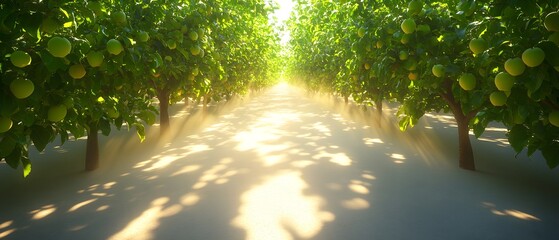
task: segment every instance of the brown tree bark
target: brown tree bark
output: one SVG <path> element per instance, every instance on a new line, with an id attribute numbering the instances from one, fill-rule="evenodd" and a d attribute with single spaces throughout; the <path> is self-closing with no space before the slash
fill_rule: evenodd
<path id="1" fill-rule="evenodd" d="M 452 82 L 448 79 L 443 85 L 443 91 L 440 96 L 446 101 L 450 108 L 453 114 L 456 121 L 458 127 L 459 149 L 459 167 L 463 169 L 474 171 L 476 170 L 474 157 L 473 150 L 469 136 L 469 123 L 472 118 L 476 115 L 478 110 L 474 110 L 465 114 L 460 104 L 454 97 L 452 94 Z"/>
<path id="2" fill-rule="evenodd" d="M 377 122 L 377 126 L 380 128 L 382 124 L 382 119 L 383 107 L 383 103 L 381 99 L 377 99 L 379 100 L 374 101 L 375 107 L 375 121 Z"/>
<path id="3" fill-rule="evenodd" d="M 85 167 L 86 171 L 92 171 L 98 168 L 99 166 L 99 152 L 98 131 L 98 127 L 97 123 L 90 123 L 89 126 L 86 145 L 86 150 Z"/>
<path id="4" fill-rule="evenodd" d="M 169 92 L 165 90 L 162 90 L 158 91 L 157 97 L 159 101 L 160 119 L 160 134 L 163 135 L 168 131 L 170 127 L 169 108 Z"/>

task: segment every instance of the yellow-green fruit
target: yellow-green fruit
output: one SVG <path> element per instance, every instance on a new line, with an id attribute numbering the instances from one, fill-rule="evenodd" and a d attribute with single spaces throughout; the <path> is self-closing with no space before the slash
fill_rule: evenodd
<path id="1" fill-rule="evenodd" d="M 416 0 L 412 0 L 408 5 L 408 13 L 414 15 L 418 14 L 422 11 L 423 5 L 422 1 Z"/>
<path id="2" fill-rule="evenodd" d="M 117 11 L 119 12 L 112 13 L 111 16 L 112 21 L 117 25 L 121 25 L 121 26 L 126 24 L 127 22 L 127 18 L 126 14 L 122 11 Z"/>
<path id="3" fill-rule="evenodd" d="M 407 51 L 402 51 L 404 50 L 400 51 L 399 55 L 399 59 L 401 60 L 405 60 L 408 59 L 409 54 L 408 53 Z"/>
<path id="4" fill-rule="evenodd" d="M 509 74 L 505 72 L 501 72 L 497 74 L 494 81 L 496 86 L 498 90 L 507 92 L 511 90 L 515 82 L 515 78 Z"/>
<path id="5" fill-rule="evenodd" d="M 364 66 L 365 69 L 368 70 L 372 67 L 371 66 L 369 63 L 365 63 Z"/>
<path id="6" fill-rule="evenodd" d="M 545 54 L 544 52 L 541 48 L 535 47 L 534 48 L 530 48 L 525 50 L 522 55 L 522 59 L 525 64 L 529 67 L 534 67 L 538 66 L 543 62 L 545 58 Z"/>
<path id="7" fill-rule="evenodd" d="M 409 34 L 413 33 L 414 32 L 416 28 L 416 24 L 414 20 L 411 18 L 407 18 L 409 19 L 405 19 L 401 24 L 401 28 L 404 33 Z"/>
<path id="8" fill-rule="evenodd" d="M 13 52 L 10 57 L 10 60 L 14 66 L 21 68 L 28 66 L 31 62 L 32 61 L 31 57 L 27 52 L 21 51 L 18 50 L 18 51 Z"/>
<path id="9" fill-rule="evenodd" d="M 477 54 L 481 53 L 487 49 L 488 47 L 488 45 L 486 41 L 482 38 L 474 38 L 476 39 L 472 39 L 469 43 L 469 47 L 471 51 L 475 54 Z"/>
<path id="10" fill-rule="evenodd" d="M 382 41 L 377 41 L 376 44 L 376 48 L 380 48 L 379 49 L 383 47 L 383 45 L 384 45 Z"/>
<path id="11" fill-rule="evenodd" d="M 461 75 L 459 79 L 459 84 L 461 87 L 463 89 L 467 91 L 473 90 L 475 88 L 476 84 L 476 78 L 473 74 L 469 73 L 465 73 Z"/>
<path id="12" fill-rule="evenodd" d="M 515 76 L 522 75 L 520 74 L 524 73 L 526 66 L 522 60 L 522 59 L 518 58 L 514 58 L 508 59 L 505 63 L 505 69 L 510 75 Z"/>
<path id="13" fill-rule="evenodd" d="M 170 56 L 165 56 L 165 60 L 170 62 L 171 60 L 172 62 L 172 57 Z"/>
<path id="14" fill-rule="evenodd" d="M 559 111 L 555 110 L 551 112 L 548 117 L 549 122 L 553 125 L 557 127 L 559 127 Z"/>
<path id="15" fill-rule="evenodd" d="M 559 32 L 553 32 L 548 38 L 548 40 L 556 44 L 557 45 L 559 45 Z"/>
<path id="16" fill-rule="evenodd" d="M 55 32 L 59 27 L 59 23 L 54 19 L 50 18 L 45 18 L 47 19 L 44 19 L 41 25 L 41 31 L 45 33 L 51 34 Z"/>
<path id="17" fill-rule="evenodd" d="M 101 52 L 91 51 L 87 54 L 86 58 L 88 62 L 91 67 L 98 67 L 102 64 L 104 59 L 104 55 Z"/>
<path id="18" fill-rule="evenodd" d="M 15 80 L 10 84 L 10 89 L 12 93 L 15 97 L 19 99 L 23 99 L 26 98 L 32 94 L 34 90 L 34 86 L 33 82 L 27 79 L 21 78 L 19 78 Z"/>
<path id="19" fill-rule="evenodd" d="M 61 105 L 52 106 L 49 108 L 48 113 L 47 119 L 52 122 L 58 122 L 64 119 L 67 113 L 67 109 L 65 105 L 63 104 L 59 104 Z"/>
<path id="20" fill-rule="evenodd" d="M 195 56 L 200 54 L 201 50 L 201 48 L 197 46 L 192 46 L 190 49 L 191 54 Z"/>
<path id="21" fill-rule="evenodd" d="M 495 106 L 502 106 L 506 104 L 507 99 L 507 95 L 503 92 L 499 91 L 496 91 L 490 94 L 490 102 Z"/>
<path id="22" fill-rule="evenodd" d="M 114 39 L 109 39 L 111 40 L 107 41 L 106 47 L 107 51 L 111 54 L 116 55 L 120 54 L 123 50 L 123 46 L 122 45 L 118 40 Z"/>
<path id="23" fill-rule="evenodd" d="M 195 76 L 199 75 L 199 69 L 200 68 L 196 67 L 192 69 L 191 73 L 194 77 Z"/>
<path id="24" fill-rule="evenodd" d="M 47 49 L 53 56 L 62 58 L 69 54 L 71 52 L 72 46 L 69 40 L 65 38 L 61 37 L 53 37 L 48 41 L 47 45 Z"/>
<path id="25" fill-rule="evenodd" d="M 10 118 L 2 117 L 0 115 L 0 133 L 2 133 L 6 132 L 11 129 L 11 128 L 13 124 L 12 120 Z"/>
<path id="26" fill-rule="evenodd" d="M 148 33 L 144 31 L 140 31 L 139 33 L 138 31 L 138 40 L 141 42 L 147 42 L 149 39 L 149 35 Z"/>
<path id="27" fill-rule="evenodd" d="M 365 36 L 366 29 L 362 27 L 361 26 L 358 30 L 358 32 L 357 32 L 359 37 L 361 38 Z"/>
<path id="28" fill-rule="evenodd" d="M 551 12 L 546 16 L 544 21 L 544 25 L 548 31 L 559 31 L 559 12 Z"/>
<path id="29" fill-rule="evenodd" d="M 198 37 L 198 33 L 194 31 L 191 31 L 189 34 L 189 38 L 193 41 L 197 41 L 199 36 Z"/>
<path id="30" fill-rule="evenodd" d="M 417 80 L 418 76 L 418 74 L 414 72 L 410 72 L 408 75 L 408 78 L 412 81 Z"/>
<path id="31" fill-rule="evenodd" d="M 168 48 L 171 49 L 171 50 L 176 48 L 176 42 L 174 40 L 170 40 L 166 43 L 168 44 Z"/>
<path id="32" fill-rule="evenodd" d="M 70 66 L 68 71 L 70 76 L 75 79 L 80 79 L 84 77 L 86 73 L 86 71 L 83 65 L 81 64 L 76 64 L 71 66 Z"/>
<path id="33" fill-rule="evenodd" d="M 406 44 L 409 43 L 410 39 L 411 39 L 411 35 L 409 34 L 405 34 L 401 37 L 400 41 L 402 44 Z"/>
<path id="34" fill-rule="evenodd" d="M 439 77 L 443 77 L 445 72 L 445 67 L 441 64 L 437 64 L 432 67 L 432 72 L 434 76 Z"/>
<path id="35" fill-rule="evenodd" d="M 409 71 L 413 71 L 417 69 L 417 62 L 416 60 L 412 58 L 408 58 L 403 64 L 403 66 L 405 69 Z"/>
<path id="36" fill-rule="evenodd" d="M 119 117 L 120 115 L 118 111 L 114 108 L 109 108 L 107 111 L 107 116 L 110 118 L 115 119 Z"/>

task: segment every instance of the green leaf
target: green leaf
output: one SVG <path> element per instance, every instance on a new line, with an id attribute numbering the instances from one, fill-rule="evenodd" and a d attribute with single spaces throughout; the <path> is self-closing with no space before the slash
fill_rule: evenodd
<path id="1" fill-rule="evenodd" d="M 111 131 L 111 127 L 110 122 L 103 118 L 99 120 L 98 126 L 101 131 L 102 134 L 106 136 L 108 136 L 109 135 Z"/>
<path id="2" fill-rule="evenodd" d="M 9 155 L 10 155 L 16 146 L 17 143 L 16 140 L 9 136 L 4 136 L 2 140 L 0 142 L 0 159 Z"/>
<path id="3" fill-rule="evenodd" d="M 540 149 L 541 151 L 543 156 L 546 160 L 548 167 L 552 169 L 558 166 L 559 164 L 559 158 L 556 156 L 559 156 L 559 143 L 557 142 L 552 142 L 552 143 L 545 146 Z"/>
<path id="4" fill-rule="evenodd" d="M 144 125 L 138 123 L 134 124 L 134 125 L 136 129 L 137 134 L 140 139 L 140 140 L 142 143 L 145 139 L 145 129 Z"/>
<path id="5" fill-rule="evenodd" d="M 19 165 L 22 154 L 22 150 L 20 146 L 16 146 L 13 150 L 9 155 L 5 157 L 5 159 L 8 165 L 14 169 L 18 169 L 17 168 Z"/>
<path id="6" fill-rule="evenodd" d="M 33 125 L 31 128 L 31 132 L 30 136 L 32 141 L 33 141 L 34 145 L 39 152 L 42 152 L 45 148 L 48 143 L 53 139 L 54 135 L 52 128 L 40 126 L 38 125 Z"/>
<path id="7" fill-rule="evenodd" d="M 517 124 L 509 131 L 508 135 L 508 139 L 510 143 L 514 150 L 518 153 L 528 144 L 529 137 L 530 137 L 528 129 L 523 125 Z"/>
<path id="8" fill-rule="evenodd" d="M 26 177 L 30 174 L 31 170 L 31 163 L 28 157 L 27 156 L 23 156 L 21 159 L 22 164 L 23 168 L 23 176 Z"/>

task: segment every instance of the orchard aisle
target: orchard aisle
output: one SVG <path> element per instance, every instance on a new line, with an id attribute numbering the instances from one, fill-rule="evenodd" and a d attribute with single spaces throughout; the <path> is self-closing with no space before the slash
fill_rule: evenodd
<path id="1" fill-rule="evenodd" d="M 511 150 L 499 142 L 502 135 L 498 128 L 489 130 L 483 141 L 475 141 L 480 172 L 471 172 L 457 169 L 455 128 L 442 116 L 432 116 L 407 133 L 401 133 L 388 126 L 382 132 L 358 120 L 357 111 L 336 105 L 321 103 L 292 87 L 278 86 L 211 120 L 200 131 L 184 130 L 171 143 L 163 145 L 129 142 L 121 139 L 105 141 L 104 167 L 93 173 L 79 172 L 84 142 L 78 141 L 36 156 L 32 176 L 26 181 L 18 180 L 7 166 L 0 164 L 0 239 L 323 239 L 553 239 L 558 236 L 559 208 L 559 174 L 544 168 L 542 160 L 516 160 Z M 174 129 L 182 128 L 177 123 L 188 116 L 174 117 Z M 191 118 L 191 124 L 202 119 Z"/>

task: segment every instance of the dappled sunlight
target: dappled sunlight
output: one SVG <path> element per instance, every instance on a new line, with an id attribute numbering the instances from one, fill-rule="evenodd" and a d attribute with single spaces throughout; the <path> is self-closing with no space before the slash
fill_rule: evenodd
<path id="1" fill-rule="evenodd" d="M 381 139 L 377 138 L 363 138 L 363 141 L 365 144 L 366 145 L 372 146 L 376 144 L 382 144 L 384 143 Z"/>
<path id="2" fill-rule="evenodd" d="M 99 199 L 95 198 L 94 198 L 92 199 L 86 200 L 78 203 L 71 207 L 68 211 L 69 212 L 73 212 L 81 208 L 82 207 L 94 202 Z"/>
<path id="3" fill-rule="evenodd" d="M 541 221 L 538 217 L 522 211 L 514 209 L 497 209 L 496 205 L 494 203 L 488 202 L 484 202 L 483 201 L 482 206 L 489 209 L 494 215 L 503 216 L 508 216 L 523 220 L 530 221 Z"/>
<path id="4" fill-rule="evenodd" d="M 193 154 L 211 150 L 210 146 L 203 144 L 198 144 L 196 145 L 190 145 L 183 147 L 179 149 L 171 149 L 164 152 L 160 155 L 156 155 L 149 160 L 138 163 L 134 168 L 141 168 L 149 164 L 152 166 L 143 169 L 143 171 L 151 171 L 167 167 L 177 160 L 182 159 L 188 156 Z M 174 153 L 175 154 L 164 155 L 169 152 L 180 152 L 180 154 Z"/>
<path id="5" fill-rule="evenodd" d="M 359 180 L 352 180 L 348 187 L 350 190 L 356 193 L 366 195 L 370 192 L 368 187 L 370 187 L 370 184 L 364 182 Z"/>
<path id="6" fill-rule="evenodd" d="M 319 153 L 315 154 L 312 158 L 316 160 L 319 160 L 326 159 L 330 162 L 338 165 L 348 167 L 346 166 L 351 166 L 352 162 L 351 158 L 348 157 L 347 154 L 342 152 L 338 153 L 331 153 L 321 150 Z"/>
<path id="7" fill-rule="evenodd" d="M 392 160 L 393 158 L 393 162 L 399 164 L 405 163 L 404 162 L 405 159 L 406 161 L 406 157 L 404 155 L 395 153 L 391 153 L 393 154 L 387 154 Z"/>
<path id="8" fill-rule="evenodd" d="M 370 207 L 370 205 L 368 201 L 362 198 L 351 198 L 353 199 L 346 200 L 341 203 L 343 207 L 352 210 L 359 210 L 366 209 Z"/>
<path id="9" fill-rule="evenodd" d="M 242 194 L 241 199 L 242 202 L 239 208 L 239 214 L 232 222 L 233 225 L 246 230 L 247 234 L 246 240 L 259 240 L 261 239 L 272 240 L 276 239 L 281 240 L 302 238 L 307 239 L 311 238 L 318 234 L 326 222 L 333 221 L 335 217 L 332 213 L 321 210 L 324 200 L 318 196 L 306 196 L 302 193 L 308 186 L 301 178 L 301 174 L 296 172 L 286 171 L 287 172 L 270 177 L 260 185 L 256 186 Z"/>
<path id="10" fill-rule="evenodd" d="M 177 171 L 172 174 L 171 175 L 171 176 L 175 176 L 192 172 L 194 172 L 200 169 L 202 167 L 199 165 L 189 165 L 181 167 L 181 169 Z"/>
<path id="11" fill-rule="evenodd" d="M 137 240 L 150 239 L 154 239 L 153 231 L 160 225 L 160 219 L 172 216 L 180 212 L 183 208 L 181 204 L 176 204 L 169 206 L 165 207 L 165 205 L 171 200 L 167 197 L 161 197 L 156 199 L 151 202 L 151 207 L 144 211 L 139 216 L 128 223 L 126 227 L 109 238 L 111 240 L 119 240 L 132 239 Z"/>
<path id="12" fill-rule="evenodd" d="M 57 208 L 52 204 L 48 204 L 38 209 L 31 211 L 30 214 L 32 214 L 32 219 L 34 220 L 38 220 L 42 219 L 55 212 Z"/>
<path id="13" fill-rule="evenodd" d="M 15 231 L 17 230 L 15 228 L 7 229 L 5 228 L 9 228 L 12 225 L 14 221 L 13 220 L 9 220 L 0 224 L 0 239 L 6 237 Z"/>
<path id="14" fill-rule="evenodd" d="M 232 177 L 240 173 L 244 172 L 244 170 L 239 170 L 233 169 L 229 166 L 232 162 L 232 158 L 225 158 L 220 161 L 220 163 L 203 172 L 196 182 L 193 184 L 192 189 L 199 190 L 206 187 L 208 184 L 213 182 L 214 184 L 219 185 L 227 183 L 230 179 Z"/>

